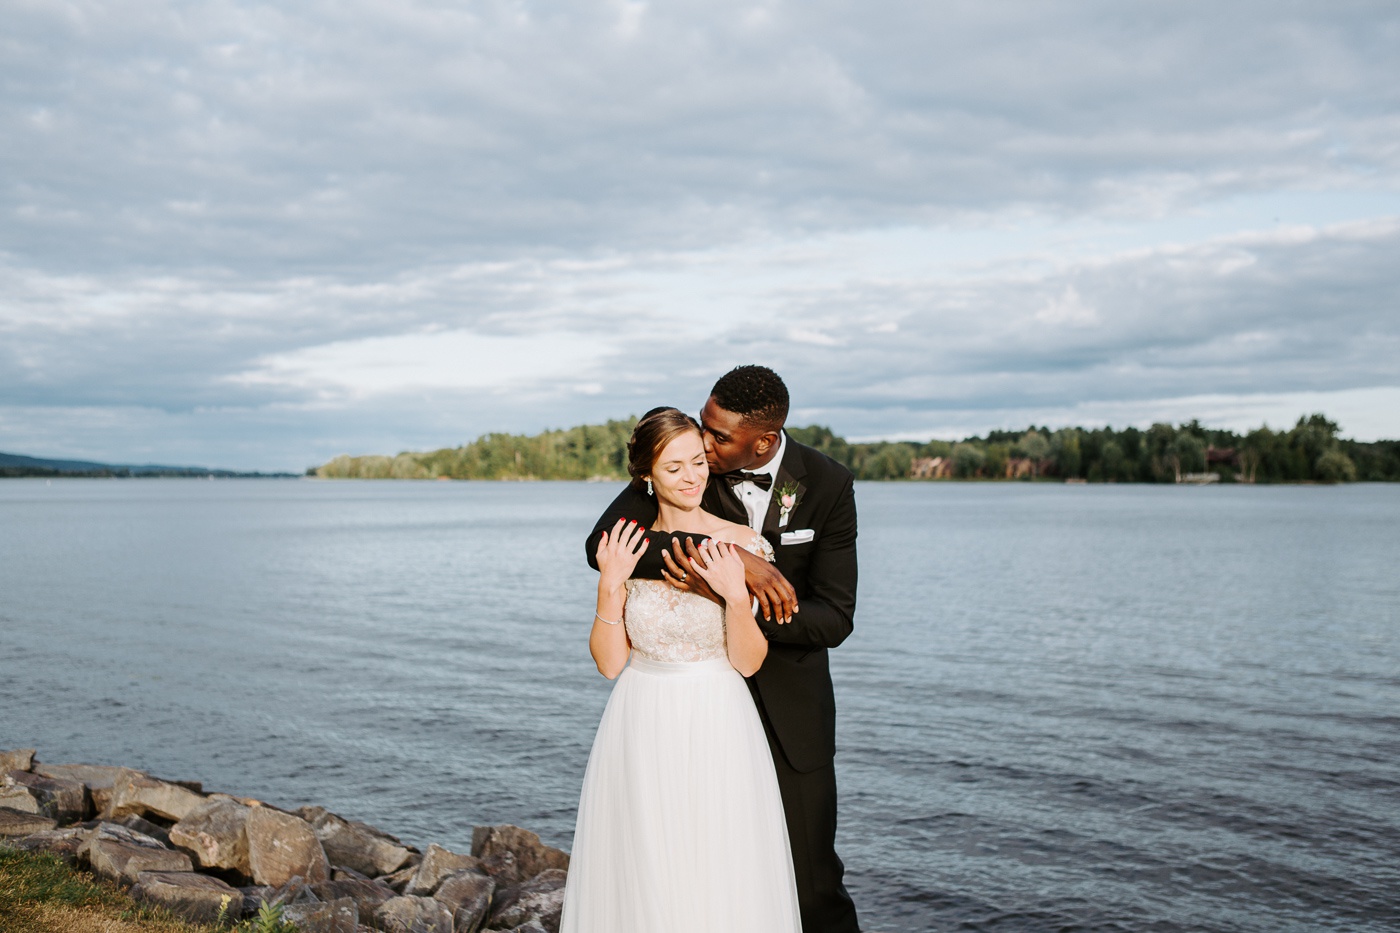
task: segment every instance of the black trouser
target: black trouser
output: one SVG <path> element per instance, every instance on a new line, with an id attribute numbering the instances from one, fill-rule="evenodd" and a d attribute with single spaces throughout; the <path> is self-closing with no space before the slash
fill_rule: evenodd
<path id="1" fill-rule="evenodd" d="M 803 933 L 860 933 L 855 906 L 843 884 L 844 866 L 834 848 L 837 820 L 837 793 L 834 762 L 810 772 L 796 772 L 787 761 L 777 741 L 767 716 L 760 707 L 760 713 L 774 761 L 791 844 Z"/>

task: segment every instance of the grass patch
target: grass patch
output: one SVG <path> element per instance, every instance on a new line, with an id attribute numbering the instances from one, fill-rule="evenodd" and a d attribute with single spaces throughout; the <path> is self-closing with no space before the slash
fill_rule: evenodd
<path id="1" fill-rule="evenodd" d="M 55 856 L 45 853 L 30 853 L 0 846 L 0 917 L 27 903 L 68 906 L 119 907 L 124 899 L 115 889 L 101 885 L 89 874 L 77 871 Z"/>
<path id="2" fill-rule="evenodd" d="M 264 905 L 259 914 L 230 927 L 189 923 L 163 909 L 137 903 L 119 888 L 71 866 L 52 854 L 23 852 L 0 844 L 0 933 L 298 933 L 298 927 L 282 919 L 281 908 Z"/>
<path id="3" fill-rule="evenodd" d="M 22 852 L 0 845 L 0 933 L 211 933 L 215 928 L 183 921 L 162 910 L 136 904 L 122 891 L 68 865 L 51 854 Z"/>

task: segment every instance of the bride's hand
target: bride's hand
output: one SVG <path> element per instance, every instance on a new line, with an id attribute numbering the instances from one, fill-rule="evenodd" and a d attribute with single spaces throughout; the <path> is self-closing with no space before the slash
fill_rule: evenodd
<path id="1" fill-rule="evenodd" d="M 710 539 L 699 547 L 699 559 L 692 558 L 689 566 L 727 603 L 745 604 L 749 601 L 743 562 L 737 553 L 735 546 L 727 542 Z"/>
<path id="2" fill-rule="evenodd" d="M 601 592 L 611 592 L 621 589 L 632 574 L 641 556 L 649 545 L 645 526 L 620 518 L 610 532 L 605 531 L 599 541 L 596 554 L 600 575 L 599 587 Z"/>

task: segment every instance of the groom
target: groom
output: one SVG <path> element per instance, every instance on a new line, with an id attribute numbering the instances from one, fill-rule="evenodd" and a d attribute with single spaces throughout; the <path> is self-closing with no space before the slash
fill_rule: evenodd
<path id="1" fill-rule="evenodd" d="M 858 933 L 855 907 L 843 884 L 844 867 L 834 848 L 837 819 L 837 796 L 834 767 L 835 707 L 827 650 L 839 646 L 851 631 L 857 586 L 856 521 L 852 473 L 815 449 L 796 443 L 782 430 L 790 407 L 787 389 L 776 373 L 762 366 L 739 366 L 720 378 L 700 413 L 711 478 L 702 502 L 706 510 L 761 532 L 775 549 L 775 566 L 742 550 L 751 591 L 760 602 L 759 624 L 769 640 L 768 657 L 748 682 L 770 743 L 788 826 L 804 933 Z M 687 538 L 688 555 L 677 536 L 652 534 L 653 544 L 642 556 L 634 576 L 666 579 L 679 589 L 695 589 L 700 577 L 683 571 L 687 557 L 700 558 Z M 585 547 L 594 569 L 599 535 L 623 516 L 650 525 L 657 517 L 656 501 L 629 487 L 615 499 L 597 523 Z"/>

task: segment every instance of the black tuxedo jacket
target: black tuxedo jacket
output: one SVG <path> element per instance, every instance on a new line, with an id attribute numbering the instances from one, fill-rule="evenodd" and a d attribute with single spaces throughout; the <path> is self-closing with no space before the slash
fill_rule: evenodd
<path id="1" fill-rule="evenodd" d="M 836 461 L 788 437 L 762 532 L 775 550 L 776 566 L 796 590 L 800 610 L 787 625 L 757 619 L 769 642 L 769 652 L 759 671 L 748 681 L 761 713 L 768 719 L 789 764 L 799 772 L 813 771 L 832 762 L 835 744 L 835 701 L 827 654 L 851 633 L 857 588 L 857 524 L 852 474 Z M 614 500 L 595 527 L 586 544 L 589 564 L 596 569 L 596 549 L 600 535 L 622 517 L 652 525 L 657 515 L 655 500 L 630 485 Z M 703 500 L 706 510 L 740 524 L 748 524 L 744 508 L 722 477 L 712 477 Z M 661 551 L 670 545 L 670 536 L 651 534 L 651 543 L 633 576 L 661 579 Z M 797 486 L 798 500 L 785 526 L 779 527 L 781 507 L 777 490 L 789 484 Z"/>

